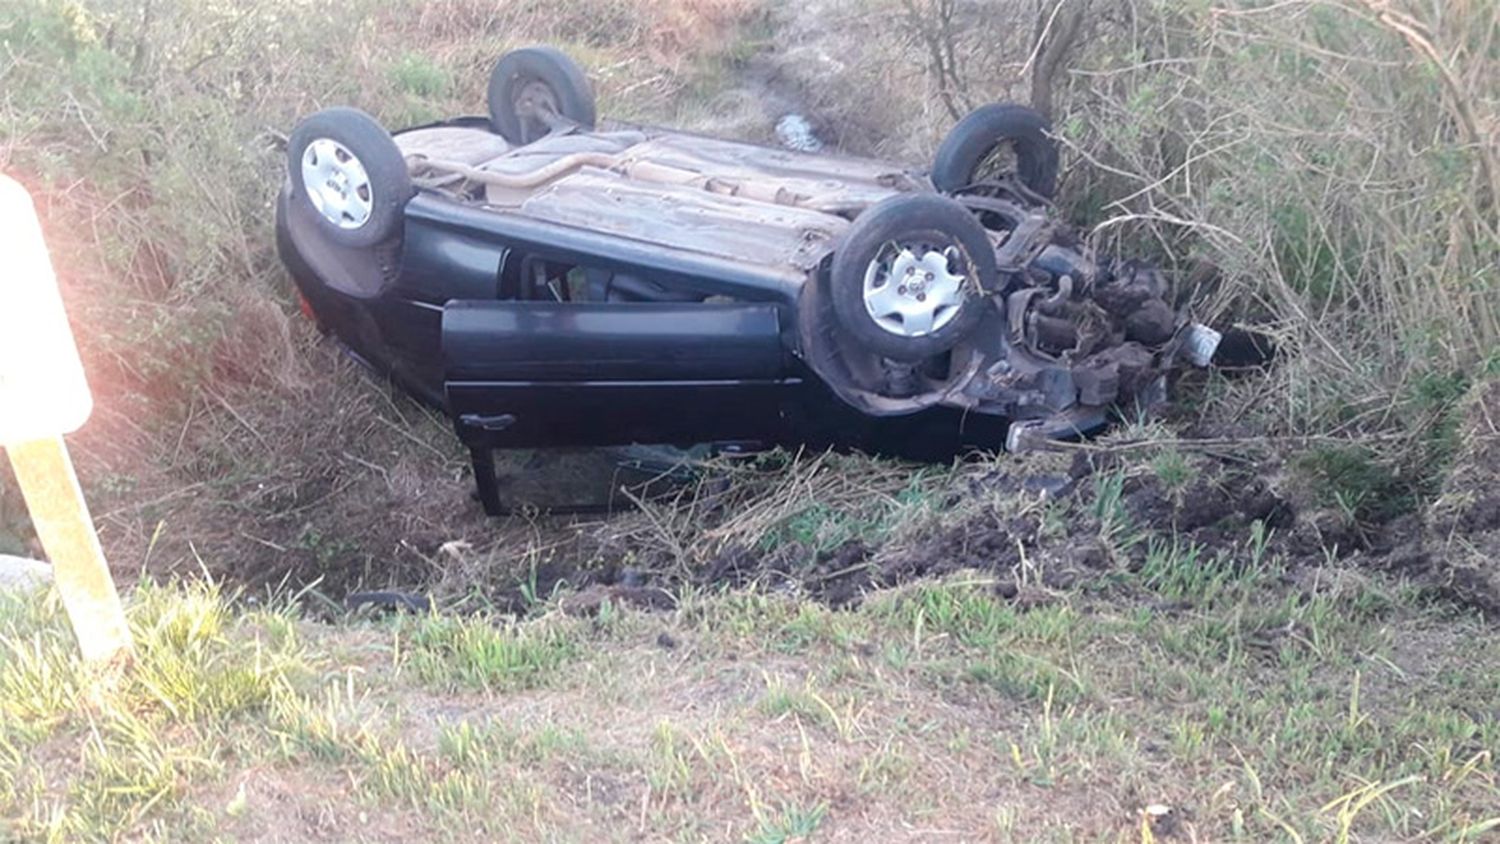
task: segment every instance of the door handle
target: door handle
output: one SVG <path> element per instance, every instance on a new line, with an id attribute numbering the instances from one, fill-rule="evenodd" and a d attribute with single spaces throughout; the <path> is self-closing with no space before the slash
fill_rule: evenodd
<path id="1" fill-rule="evenodd" d="M 466 414 L 459 417 L 460 426 L 489 433 L 501 432 L 512 426 L 517 418 L 511 414 L 486 415 L 474 414 Z"/>

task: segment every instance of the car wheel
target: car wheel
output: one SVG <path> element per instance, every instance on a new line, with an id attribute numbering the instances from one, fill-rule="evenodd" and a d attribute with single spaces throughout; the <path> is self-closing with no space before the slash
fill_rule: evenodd
<path id="1" fill-rule="evenodd" d="M 1046 198 L 1054 196 L 1058 171 L 1058 150 L 1050 134 L 1050 123 L 1042 114 L 1030 108 L 1014 104 L 992 104 L 978 108 L 959 121 L 944 139 L 935 156 L 931 177 L 935 186 L 942 192 L 953 192 L 1012 169 L 1027 188 Z"/>
<path id="2" fill-rule="evenodd" d="M 492 72 L 488 89 L 488 103 L 491 122 L 495 130 L 513 144 L 527 144 L 548 134 L 559 121 L 569 122 L 585 129 L 593 129 L 596 119 L 594 94 L 585 74 L 568 56 L 551 47 L 529 47 L 509 52 L 499 59 Z"/>
<path id="3" fill-rule="evenodd" d="M 357 249 L 377 245 L 399 234 L 402 226 L 404 205 L 414 192 L 405 160 L 389 133 L 367 114 L 356 109 L 339 107 L 320 111 L 302 120 L 292 132 L 287 151 L 293 202 L 306 203 L 314 211 L 321 230 L 330 241 Z"/>
<path id="4" fill-rule="evenodd" d="M 858 215 L 835 254 L 830 275 L 831 300 L 840 325 L 872 353 L 899 361 L 918 361 L 947 351 L 971 332 L 982 317 L 997 275 L 993 245 L 978 220 L 955 200 L 934 194 L 904 194 L 885 199 Z"/>

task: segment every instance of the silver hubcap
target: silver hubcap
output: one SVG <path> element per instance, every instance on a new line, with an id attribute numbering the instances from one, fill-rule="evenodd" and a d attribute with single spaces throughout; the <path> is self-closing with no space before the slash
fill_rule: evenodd
<path id="1" fill-rule="evenodd" d="M 358 229 L 368 221 L 373 209 L 373 191 L 368 174 L 360 161 L 341 144 L 329 138 L 319 138 L 310 143 L 305 150 L 302 159 L 302 179 L 307 194 L 316 210 L 332 223 L 342 229 Z"/>
<path id="2" fill-rule="evenodd" d="M 891 244 L 868 267 L 864 282 L 864 302 L 868 313 L 882 329 L 901 337 L 921 337 L 940 330 L 956 317 L 965 298 L 964 275 L 952 272 L 952 266 L 962 259 L 955 246 L 940 250 L 924 245 L 915 247 Z"/>

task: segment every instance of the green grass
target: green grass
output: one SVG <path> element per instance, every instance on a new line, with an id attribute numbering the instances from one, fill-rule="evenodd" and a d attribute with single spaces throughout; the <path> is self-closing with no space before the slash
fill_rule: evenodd
<path id="1" fill-rule="evenodd" d="M 938 817 L 973 834 L 1133 836 L 1131 817 L 1093 807 L 1131 795 L 1188 809 L 1200 840 L 1262 840 L 1294 832 L 1303 839 L 1479 841 L 1498 821 L 1500 725 L 1489 706 L 1500 693 L 1497 633 L 1462 614 L 1436 615 L 1402 584 L 1366 575 L 1308 593 L 1286 589 L 1248 541 L 1232 562 L 1207 560 L 1185 544 L 1153 539 L 1147 565 L 1123 578 L 1144 596 L 1120 603 L 1081 594 L 1026 610 L 1005 601 L 974 576 L 911 585 L 845 613 L 758 592 L 695 597 L 670 614 L 623 612 L 603 627 L 548 613 L 525 623 L 443 613 L 332 625 L 310 622 L 290 605 L 248 609 L 209 584 L 142 585 L 126 601 L 138 648 L 132 665 L 103 676 L 78 663 L 56 597 L 0 599 L 0 817 L 7 837 L 26 840 L 215 835 L 245 838 L 287 799 L 469 841 L 504 835 L 571 838 L 597 825 L 626 822 L 642 834 L 774 841 L 920 825 Z M 688 645 L 664 651 L 654 641 L 663 626 Z M 1185 598 L 1192 610 L 1155 609 Z"/>
<path id="2" fill-rule="evenodd" d="M 1366 520 L 1386 520 L 1415 508 L 1416 502 L 1411 485 L 1403 482 L 1389 462 L 1371 448 L 1355 445 L 1330 445 L 1312 449 L 1299 456 L 1296 462 L 1297 468 L 1307 476 L 1316 497 L 1324 506 L 1336 507 L 1351 519 Z"/>
<path id="3" fill-rule="evenodd" d="M 509 622 L 496 621 L 483 616 L 457 618 L 433 615 L 423 618 L 395 632 L 395 648 L 403 653 L 403 659 L 423 681 L 451 688 L 496 689 L 506 690 L 531 687 L 547 681 L 556 674 L 557 669 L 576 658 L 582 647 L 576 639 L 576 633 L 557 625 L 520 628 Z"/>
<path id="4" fill-rule="evenodd" d="M 763 818 L 758 829 L 745 839 L 746 844 L 789 844 L 810 839 L 817 830 L 828 812 L 828 806 L 822 803 L 811 806 L 792 804 L 783 805 L 773 814 Z"/>

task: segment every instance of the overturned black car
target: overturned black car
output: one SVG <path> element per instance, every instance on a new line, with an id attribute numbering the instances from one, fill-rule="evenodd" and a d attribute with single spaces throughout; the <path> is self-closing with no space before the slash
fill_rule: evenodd
<path id="1" fill-rule="evenodd" d="M 793 152 L 647 127 L 597 127 L 592 91 L 576 64 L 551 48 L 528 48 L 501 57 L 490 79 L 488 118 L 462 118 L 391 134 L 362 112 L 334 107 L 304 119 L 289 138 L 289 174 L 277 205 L 277 245 L 310 314 L 357 356 L 419 398 L 445 409 L 472 455 L 481 499 L 489 513 L 501 512 L 492 452 L 500 448 L 648 443 L 742 443 L 854 447 L 931 459 L 969 446 L 1022 448 L 1035 439 L 1081 434 L 1103 426 L 1112 408 L 1162 401 L 1166 373 L 1181 358 L 1206 363 L 1216 336 L 1172 308 L 1162 275 L 1147 266 L 1099 258 L 1047 212 L 1059 161 L 1044 118 L 1021 105 L 986 105 L 956 124 L 926 174 L 878 161 Z"/>

